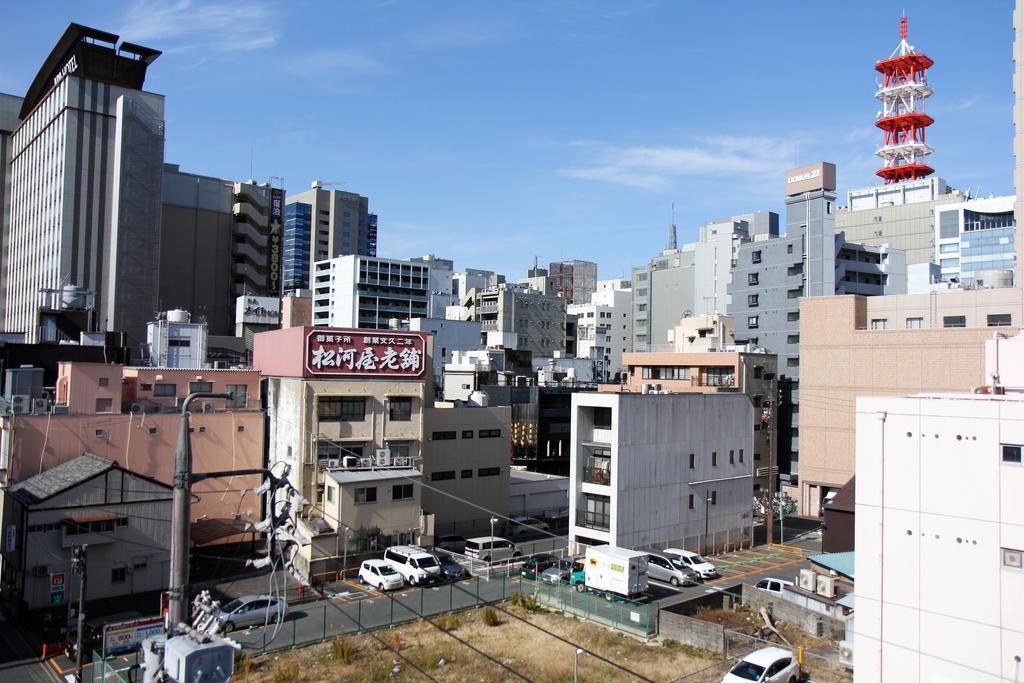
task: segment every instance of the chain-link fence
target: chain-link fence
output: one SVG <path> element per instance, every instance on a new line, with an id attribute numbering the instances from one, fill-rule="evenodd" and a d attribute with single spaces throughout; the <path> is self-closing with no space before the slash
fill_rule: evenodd
<path id="1" fill-rule="evenodd" d="M 616 597 L 608 593 L 598 593 L 585 589 L 579 590 L 583 585 L 573 586 L 563 583 L 551 584 L 540 581 L 526 581 L 521 582 L 525 593 L 535 596 L 540 604 L 646 638 L 652 637 L 657 634 L 658 624 L 657 609 L 655 605 Z"/>

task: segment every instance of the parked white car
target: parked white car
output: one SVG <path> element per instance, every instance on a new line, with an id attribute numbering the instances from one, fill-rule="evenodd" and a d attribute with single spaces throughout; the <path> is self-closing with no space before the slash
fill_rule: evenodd
<path id="1" fill-rule="evenodd" d="M 738 662 L 723 679 L 721 683 L 797 683 L 800 675 L 798 661 L 792 652 L 778 647 L 767 647 L 750 653 Z"/>
<path id="2" fill-rule="evenodd" d="M 791 587 L 795 584 L 791 581 L 775 578 L 766 578 L 759 581 L 755 584 L 755 588 L 762 591 L 776 595 L 782 595 L 787 585 Z"/>
<path id="3" fill-rule="evenodd" d="M 548 532 L 550 528 L 547 522 L 531 517 L 514 517 L 509 525 L 510 531 L 510 536 L 515 537 L 529 533 L 540 531 Z"/>
<path id="4" fill-rule="evenodd" d="M 236 628 L 255 625 L 274 624 L 284 620 L 287 608 L 286 601 L 282 598 L 269 595 L 248 595 L 235 600 L 222 607 L 217 617 L 221 632 L 229 632 Z"/>
<path id="5" fill-rule="evenodd" d="M 495 562 L 521 556 L 521 552 L 514 543 L 503 538 L 494 536 L 483 536 L 466 539 L 465 555 L 487 562 Z"/>
<path id="6" fill-rule="evenodd" d="M 662 551 L 665 554 L 677 556 L 681 560 L 683 564 L 694 570 L 702 579 L 706 579 L 718 577 L 719 573 L 717 569 L 714 565 L 697 553 L 683 549 L 673 548 L 667 548 Z"/>
<path id="7" fill-rule="evenodd" d="M 404 581 L 401 575 L 386 561 L 379 559 L 373 559 L 362 562 L 357 578 L 363 583 L 375 587 L 382 591 L 398 589 L 404 587 Z"/>

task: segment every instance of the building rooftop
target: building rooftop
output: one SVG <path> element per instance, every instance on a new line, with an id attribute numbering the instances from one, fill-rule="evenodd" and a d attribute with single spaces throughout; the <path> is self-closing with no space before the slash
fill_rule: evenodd
<path id="1" fill-rule="evenodd" d="M 855 551 L 849 551 L 847 552 L 841 552 L 808 556 L 807 560 L 812 563 L 833 571 L 854 581 L 855 567 Z"/>
<path id="2" fill-rule="evenodd" d="M 510 473 L 510 482 L 515 483 L 517 479 L 522 482 L 556 480 L 568 480 L 568 477 L 531 471 L 519 470 L 512 470 Z"/>
<path id="3" fill-rule="evenodd" d="M 411 477 L 421 477 L 422 473 L 418 470 L 411 468 L 395 468 L 389 469 L 354 470 L 346 469 L 330 470 L 325 474 L 340 484 L 410 478 Z"/>
<path id="4" fill-rule="evenodd" d="M 43 472 L 24 481 L 10 487 L 9 492 L 21 503 L 29 505 L 44 501 L 73 487 L 119 466 L 113 461 L 87 452 L 82 455 Z"/>

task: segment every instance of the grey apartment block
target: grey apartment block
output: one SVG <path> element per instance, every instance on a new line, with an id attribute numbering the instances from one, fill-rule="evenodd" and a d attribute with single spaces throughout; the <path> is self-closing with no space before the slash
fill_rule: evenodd
<path id="1" fill-rule="evenodd" d="M 875 247 L 846 242 L 843 235 L 835 231 L 836 195 L 830 190 L 815 190 L 786 198 L 786 232 L 783 236 L 744 243 L 739 247 L 729 289 L 731 300 L 729 312 L 735 318 L 735 343 L 748 343 L 777 354 L 781 390 L 785 400 L 779 414 L 779 472 L 795 474 L 797 470 L 799 425 L 799 402 L 800 298 L 804 296 L 830 296 L 838 294 L 876 295 L 906 293 L 906 261 L 902 252 L 884 247 Z"/>
<path id="2" fill-rule="evenodd" d="M 318 181 L 314 181 L 310 190 L 289 196 L 286 204 L 302 203 L 311 206 L 311 230 L 309 251 L 306 257 L 310 263 L 345 255 L 377 256 L 377 217 L 368 210 L 368 198 L 352 192 L 334 189 L 327 189 Z"/>
<path id="3" fill-rule="evenodd" d="M 580 545 L 612 544 L 624 547 L 658 547 L 709 548 L 749 537 L 751 529 L 751 501 L 754 445 L 751 427 L 756 412 L 747 396 L 737 393 L 683 393 L 660 395 L 602 393 L 573 395 L 570 455 L 570 543 Z"/>
<path id="4" fill-rule="evenodd" d="M 22 98 L 0 93 L 0 254 L 0 258 L 6 258 L 7 253 L 11 195 L 10 170 L 11 136 L 19 121 L 18 115 L 23 103 Z M 2 308 L 5 297 L 7 268 L 0 267 L 0 317 L 2 317 Z"/>
<path id="5" fill-rule="evenodd" d="M 5 252 L 4 329 L 23 332 L 31 342 L 39 339 L 39 308 L 46 303 L 40 290 L 53 290 L 68 284 L 92 291 L 97 329 L 126 331 L 136 343 L 144 339 L 145 325 L 157 308 L 158 261 L 164 140 L 164 98 L 141 90 L 147 69 L 160 53 L 145 47 L 117 42 L 118 36 L 72 24 L 47 58 L 25 96 L 7 153 L 10 196 Z"/>
<path id="6" fill-rule="evenodd" d="M 472 320 L 481 322 L 481 334 L 485 339 L 488 332 L 513 333 L 517 335 L 517 349 L 530 351 L 535 356 L 551 357 L 555 351 L 565 351 L 566 302 L 564 298 L 545 294 L 522 285 L 504 284 L 481 290 L 472 289 L 462 298 L 462 320 Z"/>
<path id="7" fill-rule="evenodd" d="M 555 278 L 555 292 L 565 298 L 569 304 L 582 303 L 589 303 L 592 294 L 597 290 L 597 263 L 575 259 L 549 263 L 549 275 Z"/>

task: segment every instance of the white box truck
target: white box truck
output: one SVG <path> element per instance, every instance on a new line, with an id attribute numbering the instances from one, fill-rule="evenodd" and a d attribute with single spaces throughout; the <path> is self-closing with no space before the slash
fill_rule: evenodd
<path id="1" fill-rule="evenodd" d="M 584 565 L 586 587 L 592 591 L 605 593 L 609 600 L 614 595 L 629 598 L 639 596 L 645 592 L 648 586 L 647 563 L 647 553 L 608 545 L 587 547 Z"/>

